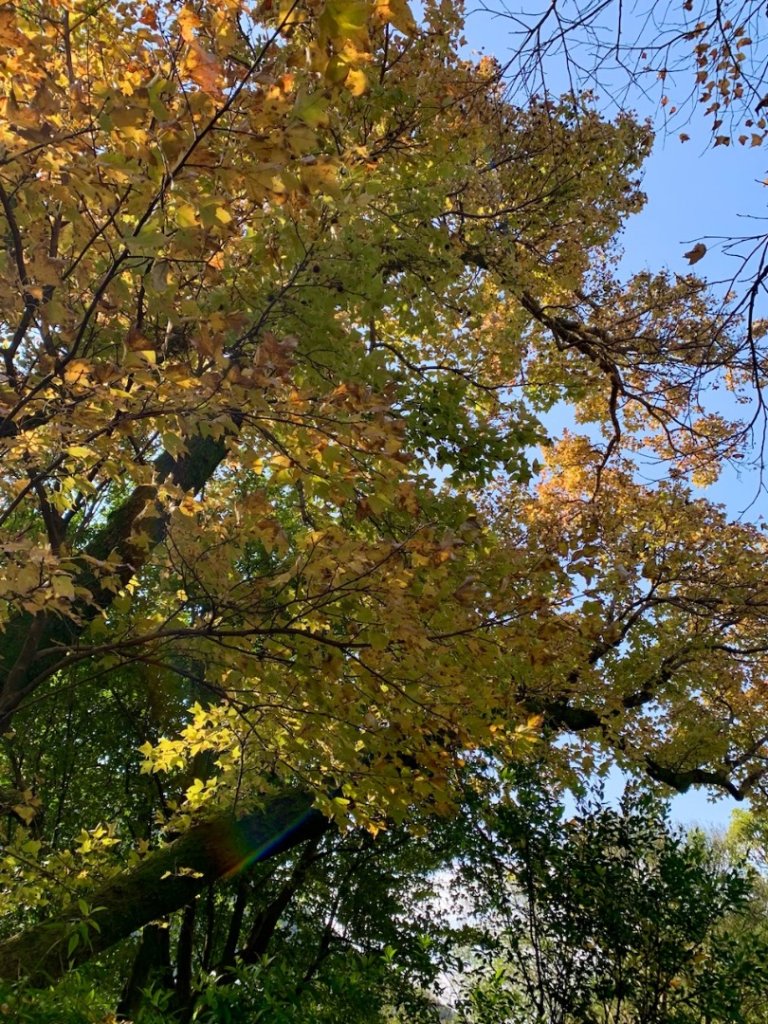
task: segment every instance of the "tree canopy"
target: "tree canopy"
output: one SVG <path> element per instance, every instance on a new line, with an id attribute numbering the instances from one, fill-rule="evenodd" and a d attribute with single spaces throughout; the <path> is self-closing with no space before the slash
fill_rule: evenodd
<path id="1" fill-rule="evenodd" d="M 456 872 L 453 887 L 472 909 L 467 939 L 473 943 L 473 958 L 468 956 L 458 977 L 457 1020 L 481 1024 L 527 1024 L 532 1021 L 562 1024 L 581 1022 L 633 1024 L 763 1021 L 766 998 L 764 903 L 760 883 L 739 857 L 694 831 L 685 836 L 670 826 L 662 803 L 628 788 L 616 807 L 607 806 L 598 793 L 585 794 L 570 817 L 546 776 L 526 770 L 516 781 L 517 799 L 484 811 L 483 839 Z"/>
<path id="2" fill-rule="evenodd" d="M 755 421 L 730 414 L 760 392 L 764 361 L 753 317 L 722 306 L 697 276 L 643 273 L 626 282 L 616 275 L 617 231 L 644 203 L 638 180 L 653 132 L 629 114 L 605 118 L 588 95 L 511 97 L 497 62 L 463 55 L 461 5 L 426 2 L 418 25 L 404 0 L 120 3 L 38 0 L 0 8 L 1 375 L 0 380 L 0 702 L 3 826 L 1 979 L 44 985 L 97 956 L 118 958 L 133 935 L 160 942 L 151 922 L 172 916 L 182 944 L 194 929 L 194 907 L 236 873 L 300 846 L 306 853 L 330 830 L 375 837 L 402 825 L 427 833 L 465 801 L 469 766 L 478 780 L 544 753 L 560 780 L 575 779 L 604 755 L 679 790 L 704 783 L 760 800 L 766 773 L 767 544 L 758 525 L 731 520 L 696 489 L 749 451 Z M 567 407 L 571 428 L 557 432 L 555 411 Z M 242 941 L 233 923 L 227 970 Z"/>

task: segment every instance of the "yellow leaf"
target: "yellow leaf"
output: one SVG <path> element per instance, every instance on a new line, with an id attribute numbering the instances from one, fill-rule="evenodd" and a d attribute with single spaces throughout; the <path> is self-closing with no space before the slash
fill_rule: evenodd
<path id="1" fill-rule="evenodd" d="M 17 804 L 12 809 L 16 814 L 28 826 L 35 817 L 35 812 L 34 808 L 28 806 Z"/>
<path id="2" fill-rule="evenodd" d="M 346 89 L 354 96 L 360 96 L 365 92 L 368 86 L 367 76 L 364 71 L 357 69 L 351 69 L 346 77 L 345 84 Z"/>
<path id="3" fill-rule="evenodd" d="M 157 360 L 156 352 L 152 349 L 141 349 L 134 351 L 128 351 L 122 364 L 125 369 L 138 369 L 148 364 L 155 365 Z"/>
<path id="4" fill-rule="evenodd" d="M 381 19 L 390 23 L 397 29 L 408 36 L 415 33 L 418 27 L 406 0 L 379 0 L 376 4 L 376 15 Z"/>
<path id="5" fill-rule="evenodd" d="M 82 359 L 73 359 L 68 362 L 65 367 L 63 373 L 65 382 L 72 383 L 86 384 L 88 382 L 91 368 L 91 364 L 87 361 Z"/>
<path id="6" fill-rule="evenodd" d="M 189 228 L 197 225 L 197 212 L 190 204 L 183 204 L 177 208 L 175 214 L 177 224 L 183 228 Z"/>
<path id="7" fill-rule="evenodd" d="M 185 496 L 183 500 L 180 503 L 178 507 L 180 513 L 186 516 L 194 516 L 198 510 L 198 503 L 190 496 Z"/>
<path id="8" fill-rule="evenodd" d="M 75 591 L 73 581 L 68 575 L 58 574 L 53 576 L 51 581 L 53 590 L 56 597 L 61 597 L 70 600 L 75 599 Z"/>
<path id="9" fill-rule="evenodd" d="M 196 30 L 202 25 L 201 20 L 197 14 L 190 8 L 185 6 L 179 13 L 177 20 L 181 36 L 185 42 L 190 43 L 194 41 L 196 37 Z"/>

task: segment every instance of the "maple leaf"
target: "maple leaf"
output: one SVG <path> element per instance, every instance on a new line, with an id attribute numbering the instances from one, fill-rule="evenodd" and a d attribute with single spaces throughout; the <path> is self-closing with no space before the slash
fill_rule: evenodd
<path id="1" fill-rule="evenodd" d="M 223 69 L 216 57 L 202 47 L 196 38 L 192 38 L 188 44 L 188 51 L 184 63 L 184 68 L 191 78 L 203 91 L 215 96 L 220 96 L 222 92 Z"/>

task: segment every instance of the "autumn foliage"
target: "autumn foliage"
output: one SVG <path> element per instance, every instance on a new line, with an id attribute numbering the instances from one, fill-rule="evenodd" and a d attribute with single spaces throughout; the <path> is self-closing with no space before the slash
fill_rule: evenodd
<path id="1" fill-rule="evenodd" d="M 0 353 L 0 697 L 5 849 L 0 869 L 10 939 L 0 946 L 0 976 L 55 977 L 154 920 L 165 871 L 168 915 L 238 867 L 335 826 L 378 833 L 396 823 L 452 813 L 473 757 L 494 765 L 549 754 L 562 776 L 587 769 L 604 752 L 678 789 L 709 782 L 740 796 L 760 793 L 765 767 L 766 545 L 762 534 L 690 490 L 744 452 L 749 433 L 707 398 L 710 386 L 744 390 L 754 384 L 755 346 L 696 278 L 646 274 L 624 283 L 614 276 L 614 238 L 624 218 L 642 206 L 637 174 L 650 145 L 650 129 L 628 116 L 606 121 L 580 96 L 512 103 L 494 61 L 461 56 L 459 5 L 427 2 L 419 26 L 404 0 L 293 0 L 119 3 L 35 2 L 0 7 Z M 239 830 L 240 853 L 213 859 L 223 821 Z M 557 403 L 569 406 L 570 431 L 555 431 Z M 119 925 L 126 899 L 139 911 Z"/>

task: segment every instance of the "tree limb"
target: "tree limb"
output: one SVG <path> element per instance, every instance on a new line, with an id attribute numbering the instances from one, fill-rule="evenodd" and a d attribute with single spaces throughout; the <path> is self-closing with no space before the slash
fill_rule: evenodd
<path id="1" fill-rule="evenodd" d="M 116 592 L 101 583 L 91 560 L 96 559 L 103 561 L 115 553 L 118 559 L 114 573 L 124 586 L 146 562 L 152 551 L 166 536 L 171 509 L 157 500 L 158 486 L 168 479 L 185 491 L 198 492 L 211 477 L 227 454 L 226 438 L 216 440 L 196 435 L 189 440 L 189 451 L 176 459 L 165 452 L 155 460 L 155 484 L 137 486 L 124 502 L 108 516 L 106 523 L 80 556 L 72 556 L 80 568 L 73 580 L 74 585 L 88 590 L 91 597 L 79 601 L 73 608 L 74 618 L 43 612 L 18 614 L 7 623 L 0 652 L 0 732 L 6 731 L 23 700 L 56 671 L 65 659 L 69 648 L 95 618 L 111 604 Z"/>
<path id="2" fill-rule="evenodd" d="M 239 819 L 226 815 L 193 827 L 166 847 L 146 857 L 140 864 L 117 875 L 89 897 L 89 915 L 71 906 L 45 922 L 29 927 L 13 938 L 0 943 L 0 979 L 11 981 L 23 979 L 35 987 L 44 987 L 154 921 L 183 908 L 212 883 L 228 876 L 257 861 L 265 860 L 323 834 L 332 824 L 313 806 L 311 796 L 295 791 L 272 797 L 265 807 Z M 77 944 L 68 952 L 71 936 L 78 934 Z M 82 937 L 87 929 L 88 941 Z"/>

